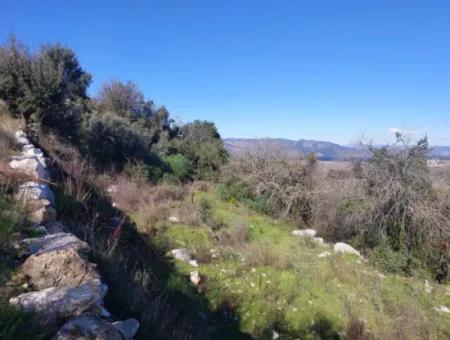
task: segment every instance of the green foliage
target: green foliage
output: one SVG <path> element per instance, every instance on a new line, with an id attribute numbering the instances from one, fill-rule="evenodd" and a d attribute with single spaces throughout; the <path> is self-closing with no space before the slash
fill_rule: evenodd
<path id="1" fill-rule="evenodd" d="M 365 231 L 365 238 L 367 245 L 372 246 L 387 243 L 392 249 L 409 252 L 419 248 L 424 244 L 428 234 L 441 227 L 434 223 L 438 220 L 433 217 L 435 212 L 430 209 L 425 216 L 418 214 L 428 207 L 433 206 L 428 204 L 432 188 L 426 159 L 429 149 L 427 138 L 418 141 L 416 145 L 410 146 L 406 145 L 401 135 L 397 135 L 397 145 L 393 148 L 384 147 L 380 149 L 371 148 L 373 156 L 367 164 L 367 168 L 365 172 L 365 178 L 368 195 L 373 201 L 368 227 Z"/>
<path id="2" fill-rule="evenodd" d="M 98 104 L 101 111 L 106 112 L 113 112 L 121 117 L 134 121 L 140 118 L 149 118 L 152 114 L 152 107 L 153 103 L 150 101 L 146 101 L 142 92 L 141 92 L 136 84 L 130 81 L 123 83 L 117 80 L 112 80 L 102 86 L 98 99 Z"/>
<path id="3" fill-rule="evenodd" d="M 374 248 L 370 255 L 371 257 L 371 261 L 379 268 L 386 272 L 404 274 L 409 272 L 408 268 L 409 260 L 407 256 L 400 252 L 392 250 L 389 246 L 379 246 Z"/>
<path id="4" fill-rule="evenodd" d="M 23 113 L 31 113 L 33 109 L 29 102 L 29 91 L 31 84 L 31 77 L 32 57 L 27 48 L 16 40 L 12 35 L 6 45 L 0 48 L 0 97 L 7 102 L 10 111 L 14 116 L 19 116 Z"/>
<path id="5" fill-rule="evenodd" d="M 214 123 L 203 121 L 195 121 L 182 126 L 180 130 L 181 137 L 175 141 L 175 148 L 183 155 L 193 163 L 196 177 L 203 179 L 208 179 L 214 177 L 219 169 L 228 160 L 228 154 L 225 149 L 222 141 Z"/>
<path id="6" fill-rule="evenodd" d="M 24 222 L 22 217 L 23 215 L 23 210 L 18 204 L 14 202 L 2 192 L 0 192 L 0 247 L 10 239 L 11 234 L 15 233 L 20 231 L 22 227 Z"/>
<path id="7" fill-rule="evenodd" d="M 178 179 L 182 181 L 186 181 L 190 179 L 194 171 L 192 164 L 187 158 L 180 154 L 175 154 L 167 157 L 165 159 L 173 173 Z"/>
<path id="8" fill-rule="evenodd" d="M 37 127 L 50 128 L 61 135 L 72 139 L 78 136 L 82 114 L 85 109 L 84 102 L 87 98 L 86 91 L 91 81 L 91 76 L 81 68 L 73 51 L 60 45 L 46 45 L 41 48 L 36 55 L 31 55 L 26 48 L 12 37 L 6 47 L 0 48 L 0 95 L 8 104 L 10 111 L 16 115 L 23 115 L 31 128 L 31 123 Z"/>
<path id="9" fill-rule="evenodd" d="M 86 134 L 87 152 L 98 168 L 116 167 L 118 169 L 122 169 L 125 164 L 129 161 L 141 160 L 150 165 L 154 164 L 159 165 L 161 164 L 160 160 L 147 149 L 147 141 L 132 127 L 128 121 L 113 114 L 107 113 L 103 114 L 96 114 L 90 119 Z"/>
<path id="10" fill-rule="evenodd" d="M 238 322 L 241 331 L 259 339 L 271 338 L 274 330 L 284 339 L 344 339 L 346 334 L 369 334 L 375 339 L 393 338 L 404 333 L 408 339 L 433 338 L 448 338 L 450 321 L 447 315 L 435 312 L 434 307 L 441 305 L 450 306 L 450 299 L 446 294 L 446 286 L 430 283 L 432 293 L 425 291 L 424 280 L 387 273 L 384 277 L 369 264 L 350 256 L 331 255 L 326 257 L 318 257 L 325 251 L 329 251 L 328 246 L 321 246 L 291 236 L 293 226 L 256 213 L 242 205 L 236 206 L 231 200 L 223 200 L 219 192 L 197 192 L 195 199 L 205 215 L 219 217 L 227 223 L 227 228 L 213 234 L 207 226 L 175 224 L 160 229 L 155 239 L 167 241 L 159 243 L 163 252 L 178 247 L 188 248 L 196 257 L 199 249 L 213 250 L 214 257 L 204 257 L 198 269 L 201 279 L 201 291 L 215 312 L 226 313 Z M 396 252 L 380 250 L 381 256 L 395 271 L 401 270 L 403 261 Z M 176 269 L 187 277 L 193 268 L 182 261 L 175 261 Z M 354 324 L 355 315 L 364 322 L 356 331 L 349 332 L 349 325 Z M 170 283 L 184 292 L 183 282 L 177 279 Z M 247 226 L 245 238 L 239 230 L 243 225 Z M 350 339 L 369 339 L 369 337 L 353 337 Z M 235 235 L 232 239 L 225 235 Z"/>
<path id="11" fill-rule="evenodd" d="M 220 184 L 217 189 L 219 195 L 222 199 L 227 200 L 234 199 L 238 201 L 244 201 L 253 199 L 253 195 L 252 190 L 249 184 L 236 176 L 232 175 L 223 182 L 225 183 Z"/>

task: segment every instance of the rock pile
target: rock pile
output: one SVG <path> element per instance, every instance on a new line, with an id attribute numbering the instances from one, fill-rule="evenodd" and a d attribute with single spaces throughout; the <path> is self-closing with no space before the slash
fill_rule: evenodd
<path id="1" fill-rule="evenodd" d="M 26 259 L 22 265 L 22 271 L 28 281 L 26 286 L 33 290 L 10 299 L 10 304 L 20 309 L 33 314 L 36 321 L 48 331 L 56 333 L 54 339 L 132 339 L 138 331 L 139 323 L 135 318 L 111 323 L 111 315 L 104 307 L 102 303 L 109 287 L 100 281 L 100 277 L 95 264 L 89 262 L 87 256 L 90 251 L 89 245 L 72 234 L 62 231 L 67 230 L 61 222 L 56 221 L 55 199 L 49 184 L 50 177 L 43 152 L 32 144 L 22 131 L 17 131 L 16 136 L 17 142 L 22 148 L 22 155 L 13 157 L 9 164 L 11 169 L 28 176 L 31 180 L 21 185 L 18 190 L 17 199 L 24 203 L 27 218 L 36 231 L 44 232 L 45 236 L 24 239 L 13 244 Z"/>

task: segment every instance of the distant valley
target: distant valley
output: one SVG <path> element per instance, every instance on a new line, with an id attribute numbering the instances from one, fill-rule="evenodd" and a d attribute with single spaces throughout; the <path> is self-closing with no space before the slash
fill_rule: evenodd
<path id="1" fill-rule="evenodd" d="M 276 148 L 290 155 L 307 155 L 314 152 L 319 160 L 345 160 L 363 158 L 368 157 L 368 151 L 362 148 L 355 146 L 345 146 L 331 142 L 301 139 L 297 141 L 293 140 L 278 138 L 256 138 L 252 139 L 240 138 L 228 138 L 223 140 L 226 148 L 232 155 L 239 155 L 255 149 L 259 145 Z M 434 146 L 430 154 L 430 158 L 444 160 L 450 160 L 450 146 Z"/>

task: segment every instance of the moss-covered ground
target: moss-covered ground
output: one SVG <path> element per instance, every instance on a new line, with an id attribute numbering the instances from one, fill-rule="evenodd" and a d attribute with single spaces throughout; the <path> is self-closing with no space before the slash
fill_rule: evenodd
<path id="1" fill-rule="evenodd" d="M 195 296 L 188 278 L 190 271 L 198 270 L 202 279 L 197 292 L 202 299 L 207 299 L 211 307 L 238 323 L 240 330 L 257 338 L 272 338 L 274 330 L 283 338 L 322 339 L 344 338 L 354 324 L 363 324 L 365 331 L 360 331 L 366 338 L 443 339 L 450 338 L 450 313 L 437 312 L 436 308 L 440 306 L 450 307 L 450 287 L 412 277 L 381 273 L 363 259 L 350 255 L 333 254 L 323 257 L 318 255 L 327 251 L 333 253 L 330 245 L 320 245 L 308 240 L 294 237 L 290 233 L 295 228 L 286 223 L 259 214 L 235 202 L 221 200 L 213 190 L 195 194 L 195 204 L 200 205 L 206 200 L 210 205 L 213 218 L 221 222 L 222 228 L 214 231 L 205 224 L 195 225 L 183 224 L 183 216 L 179 216 L 181 223 L 162 222 L 152 242 L 164 252 L 174 248 L 188 248 L 199 262 L 197 270 L 183 261 L 174 261 L 179 274 L 168 281 L 168 288 Z"/>

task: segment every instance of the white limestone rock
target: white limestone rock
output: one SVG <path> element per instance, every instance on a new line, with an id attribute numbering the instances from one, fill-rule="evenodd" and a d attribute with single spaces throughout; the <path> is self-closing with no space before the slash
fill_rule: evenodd
<path id="1" fill-rule="evenodd" d="M 12 157 L 9 163 L 9 167 L 12 169 L 37 179 L 48 180 L 49 178 L 49 174 L 45 162 L 44 158 L 39 158 L 35 156 L 18 156 L 16 157 Z"/>
<path id="2" fill-rule="evenodd" d="M 175 216 L 170 216 L 169 219 L 170 222 L 174 223 L 178 223 L 180 222 L 178 218 Z"/>
<path id="3" fill-rule="evenodd" d="M 28 254 L 42 253 L 50 251 L 61 248 L 71 248 L 78 252 L 84 253 L 88 253 L 90 251 L 90 247 L 86 242 L 82 241 L 73 235 L 74 234 L 60 232 L 60 233 L 50 234 L 42 237 L 22 239 L 21 244 Z"/>
<path id="4" fill-rule="evenodd" d="M 440 307 L 434 307 L 435 310 L 440 313 L 450 313 L 450 309 L 447 307 L 443 305 L 438 306 Z"/>
<path id="5" fill-rule="evenodd" d="M 187 262 L 191 261 L 192 257 L 192 255 L 190 251 L 188 249 L 184 248 L 180 248 L 178 249 L 174 249 L 170 251 L 170 252 L 174 258 L 179 260 Z"/>
<path id="6" fill-rule="evenodd" d="M 334 250 L 337 254 L 338 253 L 352 254 L 357 256 L 360 257 L 360 252 L 355 249 L 351 246 L 347 244 L 342 242 L 339 242 L 334 245 Z"/>
<path id="7" fill-rule="evenodd" d="M 55 201 L 53 192 L 47 184 L 38 183 L 31 181 L 25 183 L 20 186 L 18 191 L 17 198 L 24 201 L 37 200 L 45 199 L 49 201 L 53 207 L 55 205 Z"/>
<path id="8" fill-rule="evenodd" d="M 300 230 L 295 230 L 291 233 L 293 236 L 300 237 L 312 238 L 316 236 L 317 233 L 316 230 L 312 229 L 304 229 Z"/>
<path id="9" fill-rule="evenodd" d="M 107 286 L 98 280 L 83 283 L 77 287 L 61 287 L 57 288 L 53 287 L 45 289 L 40 291 L 25 293 L 10 299 L 10 304 L 26 312 L 32 313 L 35 317 L 36 321 L 43 327 L 53 329 L 57 327 L 61 321 L 77 315 L 79 315 L 102 302 L 107 292 Z"/>
<path id="10" fill-rule="evenodd" d="M 192 271 L 194 272 L 190 272 L 190 279 L 191 283 L 195 285 L 196 286 L 198 286 L 201 280 L 201 278 L 198 271 Z"/>

